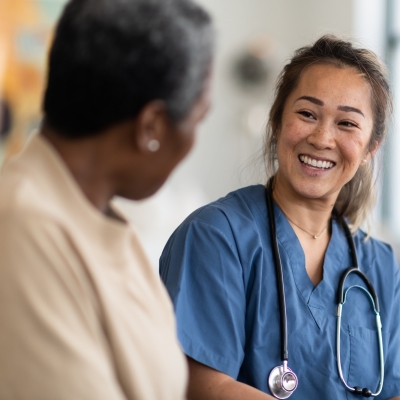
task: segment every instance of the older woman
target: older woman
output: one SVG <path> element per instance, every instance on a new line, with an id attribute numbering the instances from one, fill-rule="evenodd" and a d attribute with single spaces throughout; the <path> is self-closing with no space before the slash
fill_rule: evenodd
<path id="1" fill-rule="evenodd" d="M 384 68 L 373 53 L 332 36 L 324 36 L 310 46 L 299 49 L 280 75 L 268 125 L 265 153 L 270 178 L 267 187 L 260 185 L 243 188 L 193 213 L 176 231 L 170 239 L 161 258 L 161 275 L 173 300 L 178 321 L 179 338 L 190 364 L 189 399 L 257 399 L 286 398 L 314 400 L 352 399 L 359 395 L 376 396 L 380 399 L 400 399 L 400 272 L 389 246 L 366 235 L 359 227 L 370 213 L 375 190 L 373 182 L 375 154 L 385 138 L 391 100 Z"/>
<path id="2" fill-rule="evenodd" d="M 5 400 L 27 399 L 32 400 L 123 400 L 184 399 L 186 395 L 186 362 L 177 341 L 172 305 L 158 277 L 151 268 L 134 232 L 109 202 L 116 195 L 135 200 L 149 196 L 159 189 L 173 169 L 192 147 L 197 126 L 209 109 L 209 85 L 214 35 L 209 14 L 190 0 L 72 0 L 67 5 L 58 24 L 50 54 L 48 82 L 44 100 L 44 121 L 40 132 L 31 139 L 20 155 L 8 162 L 0 177 L 0 399 Z"/>

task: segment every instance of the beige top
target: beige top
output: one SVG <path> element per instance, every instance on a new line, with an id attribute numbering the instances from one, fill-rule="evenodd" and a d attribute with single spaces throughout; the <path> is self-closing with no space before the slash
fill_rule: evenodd
<path id="1" fill-rule="evenodd" d="M 185 398 L 187 375 L 186 362 L 177 342 L 172 305 L 157 275 L 151 268 L 134 233 L 128 224 L 103 215 L 88 202 L 56 152 L 42 136 L 34 136 L 19 156 L 8 162 L 0 176 L 0 400 L 7 400 L 118 400 L 177 400 Z"/>

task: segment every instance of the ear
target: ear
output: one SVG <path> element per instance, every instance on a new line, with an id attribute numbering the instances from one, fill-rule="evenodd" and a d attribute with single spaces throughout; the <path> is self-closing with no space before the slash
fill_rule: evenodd
<path id="1" fill-rule="evenodd" d="M 164 139 L 167 133 L 169 124 L 164 101 L 156 100 L 145 105 L 140 112 L 136 120 L 136 125 L 135 140 L 137 149 L 142 153 L 153 153 L 157 151 L 165 141 Z"/>
<path id="2" fill-rule="evenodd" d="M 373 158 L 380 147 L 380 142 L 376 141 L 375 141 L 369 145 L 369 148 L 365 155 L 361 165 L 365 165 L 369 163 Z"/>

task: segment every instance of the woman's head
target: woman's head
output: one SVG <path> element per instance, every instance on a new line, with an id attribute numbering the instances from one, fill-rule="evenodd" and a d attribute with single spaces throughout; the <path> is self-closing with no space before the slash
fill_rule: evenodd
<path id="1" fill-rule="evenodd" d="M 351 43 L 332 36 L 323 36 L 311 46 L 304 47 L 296 51 L 294 56 L 284 68 L 278 80 L 275 100 L 270 112 L 265 149 L 268 175 L 275 174 L 277 167 L 277 147 L 282 127 L 285 107 L 289 98 L 298 87 L 300 81 L 304 85 L 303 79 L 304 75 L 310 75 L 310 71 L 338 71 L 337 80 L 340 75 L 340 69 L 343 77 L 353 76 L 355 81 L 359 81 L 355 88 L 362 87 L 362 81 L 366 82 L 368 90 L 364 96 L 368 96 L 368 104 L 363 104 L 364 108 L 369 107 L 372 121 L 365 151 L 372 156 L 383 141 L 386 135 L 388 120 L 392 106 L 390 93 L 385 68 L 376 56 L 369 50 L 357 48 Z M 373 203 L 373 194 L 374 164 L 373 157 L 370 162 L 354 170 L 354 175 L 341 189 L 335 205 L 340 215 L 346 216 L 353 225 L 358 226 L 365 218 Z M 357 92 L 354 97 L 361 96 L 362 92 Z"/>
<path id="2" fill-rule="evenodd" d="M 50 54 L 48 80 L 44 101 L 45 120 L 53 129 L 68 138 L 79 138 L 93 135 L 111 126 L 136 116 L 145 105 L 154 100 L 162 101 L 172 123 L 179 123 L 188 115 L 203 89 L 210 70 L 213 52 L 214 34 L 210 17 L 203 9 L 191 1 L 184 0 L 72 0 L 67 5 L 58 24 Z"/>
<path id="3" fill-rule="evenodd" d="M 175 167 L 189 151 L 195 139 L 196 128 L 209 109 L 210 99 L 210 81 L 213 53 L 214 31 L 210 15 L 192 0 L 70 0 L 67 4 L 57 26 L 49 58 L 48 82 L 44 100 L 44 121 L 41 132 L 63 155 L 65 161 L 69 156 L 75 165 L 85 165 L 86 175 L 91 167 L 93 174 L 103 183 L 97 187 L 106 189 L 107 197 L 117 195 L 136 200 L 150 196 L 160 188 Z M 91 163 L 75 161 L 80 158 Z"/>

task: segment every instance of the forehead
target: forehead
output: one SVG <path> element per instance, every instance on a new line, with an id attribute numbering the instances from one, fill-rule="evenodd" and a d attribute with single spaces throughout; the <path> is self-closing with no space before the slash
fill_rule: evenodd
<path id="1" fill-rule="evenodd" d="M 372 91 L 371 86 L 362 73 L 356 69 L 348 66 L 341 67 L 330 64 L 314 64 L 304 69 L 301 74 L 297 85 L 289 96 L 288 102 L 293 101 L 302 96 L 312 96 L 317 98 L 327 105 L 336 107 L 340 105 L 360 108 L 372 114 Z"/>

